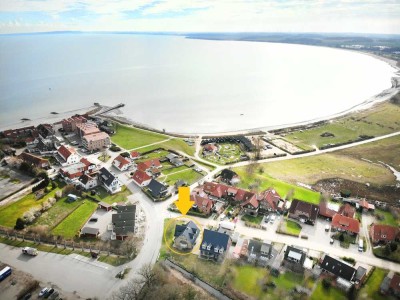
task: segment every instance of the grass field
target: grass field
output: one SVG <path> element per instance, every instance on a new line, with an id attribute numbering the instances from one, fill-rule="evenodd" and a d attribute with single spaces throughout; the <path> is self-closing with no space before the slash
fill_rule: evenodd
<path id="1" fill-rule="evenodd" d="M 189 168 L 187 168 L 187 170 L 179 172 L 180 173 L 175 173 L 165 176 L 160 176 L 159 179 L 161 182 L 165 182 L 169 185 L 173 185 L 176 181 L 180 180 L 184 180 L 189 185 L 190 185 L 199 180 L 203 177 L 203 175 Z"/>
<path id="2" fill-rule="evenodd" d="M 389 225 L 394 226 L 400 226 L 400 220 L 395 218 L 392 214 L 392 213 L 388 211 L 384 211 L 380 209 L 376 209 L 375 211 L 376 223 L 381 224 Z M 382 218 L 377 218 L 377 216 L 379 216 Z"/>
<path id="3" fill-rule="evenodd" d="M 362 183 L 368 183 L 377 185 L 388 184 L 392 184 L 396 181 L 393 173 L 385 167 L 367 162 L 359 159 L 340 155 L 336 153 L 321 154 L 313 156 L 273 162 L 258 165 L 256 170 L 263 167 L 264 174 L 268 174 L 272 177 L 292 183 L 300 182 L 307 184 L 315 184 L 318 180 L 333 178 L 342 178 Z M 245 168 L 240 169 L 245 171 Z"/>
<path id="4" fill-rule="evenodd" d="M 322 281 L 319 281 L 313 293 L 309 299 L 312 300 L 322 300 L 320 299 L 327 300 L 346 300 L 347 298 L 346 294 L 340 290 L 334 287 L 330 287 L 327 291 L 322 285 Z"/>
<path id="5" fill-rule="evenodd" d="M 358 159 L 364 158 L 376 163 L 383 162 L 390 165 L 396 169 L 396 170 L 400 170 L 400 156 L 398 154 L 400 147 L 400 135 L 389 138 L 350 148 L 338 151 L 337 154 L 347 156 Z"/>
<path id="6" fill-rule="evenodd" d="M 249 265 L 243 266 L 237 266 L 233 267 L 233 275 L 232 286 L 237 290 L 243 292 L 248 295 L 258 298 L 263 296 L 262 286 L 258 284 L 261 280 L 268 276 L 268 272 L 266 268 L 260 268 L 262 267 L 257 268 Z"/>
<path id="7" fill-rule="evenodd" d="M 105 203 L 111 204 L 121 202 L 125 202 L 127 201 L 127 197 L 132 194 L 131 193 L 130 191 L 126 186 L 122 186 L 121 192 L 111 195 L 102 187 L 100 187 L 96 188 L 96 192 L 99 193 L 94 196 L 92 196 L 100 201 L 107 202 Z"/>
<path id="8" fill-rule="evenodd" d="M 377 105 L 370 109 L 333 120 L 326 124 L 318 127 L 307 130 L 299 131 L 286 135 L 285 139 L 294 144 L 304 148 L 305 146 L 316 145 L 318 148 L 325 144 L 334 144 L 357 139 L 360 135 L 379 136 L 400 130 L 400 106 L 386 102 Z M 320 135 L 325 132 L 333 133 L 335 137 L 321 137 Z"/>
<path id="9" fill-rule="evenodd" d="M 302 227 L 297 223 L 293 221 L 289 220 L 285 220 L 283 225 L 282 228 L 285 232 L 289 234 L 298 236 L 300 234 Z"/>
<path id="10" fill-rule="evenodd" d="M 60 190 L 60 188 L 56 188 L 42 198 L 43 199 L 36 200 L 35 195 L 32 193 L 25 196 L 21 199 L 15 202 L 8 205 L 2 206 L 0 209 L 0 225 L 7 227 L 14 227 L 17 219 L 23 216 L 23 214 L 33 207 L 39 206 L 50 198 L 55 196 L 56 191 Z"/>
<path id="11" fill-rule="evenodd" d="M 380 294 L 380 285 L 387 273 L 387 271 L 379 268 L 375 268 L 375 269 L 364 285 L 360 290 L 358 294 L 358 299 L 367 300 L 367 299 L 382 300 L 386 299 L 388 298 Z"/>
<path id="12" fill-rule="evenodd" d="M 234 168 L 234 171 L 237 172 L 240 177 L 241 181 L 238 185 L 243 188 L 248 189 L 250 185 L 253 185 L 258 179 L 261 185 L 257 188 L 260 192 L 271 187 L 275 189 L 280 195 L 280 196 L 284 198 L 288 195 L 290 195 L 293 191 L 293 195 L 288 198 L 294 198 L 302 200 L 311 203 L 318 204 L 320 200 L 320 193 L 301 187 L 292 184 L 273 178 L 265 173 L 261 174 L 257 171 L 258 168 L 249 174 L 246 170 L 246 167 Z M 266 164 L 262 165 L 265 169 Z"/>
<path id="13" fill-rule="evenodd" d="M 83 203 L 65 219 L 56 227 L 52 230 L 52 234 L 62 236 L 65 238 L 73 238 L 79 231 L 93 212 L 97 209 L 97 203 L 88 200 L 84 200 L 84 203 Z"/>
<path id="14" fill-rule="evenodd" d="M 119 146 L 128 150 L 139 147 L 162 141 L 168 139 L 168 136 L 152 132 L 123 125 L 117 124 L 116 127 L 116 133 L 111 138 L 113 143 L 117 144 Z"/>

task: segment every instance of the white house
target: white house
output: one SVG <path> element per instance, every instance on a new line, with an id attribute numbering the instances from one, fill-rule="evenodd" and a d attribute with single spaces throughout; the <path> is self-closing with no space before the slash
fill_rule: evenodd
<path id="1" fill-rule="evenodd" d="M 80 161 L 80 157 L 77 153 L 74 147 L 68 147 L 64 145 L 63 145 L 57 149 L 58 153 L 64 160 L 65 160 L 67 164 L 74 164 L 79 162 Z"/>
<path id="2" fill-rule="evenodd" d="M 129 169 L 132 165 L 133 164 L 131 160 L 120 155 L 114 159 L 112 164 L 113 164 L 114 167 L 121 171 L 125 171 Z"/>
<path id="3" fill-rule="evenodd" d="M 112 194 L 117 193 L 121 191 L 122 183 L 110 172 L 105 168 L 103 168 L 105 167 L 101 168 L 98 174 L 98 179 L 99 181 L 103 186 L 106 190 Z"/>

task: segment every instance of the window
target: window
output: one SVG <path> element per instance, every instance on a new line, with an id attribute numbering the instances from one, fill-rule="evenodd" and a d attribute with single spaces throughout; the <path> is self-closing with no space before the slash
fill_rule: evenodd
<path id="1" fill-rule="evenodd" d="M 224 252 L 224 248 L 222 246 L 219 250 L 219 253 L 223 253 Z"/>
<path id="2" fill-rule="evenodd" d="M 211 245 L 208 245 L 207 248 L 207 250 L 210 250 L 211 249 Z"/>

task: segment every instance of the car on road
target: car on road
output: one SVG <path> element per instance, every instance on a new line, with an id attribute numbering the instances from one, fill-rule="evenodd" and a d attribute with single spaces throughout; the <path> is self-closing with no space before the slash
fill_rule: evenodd
<path id="1" fill-rule="evenodd" d="M 330 239 L 330 244 L 333 244 L 334 242 L 333 238 Z"/>
<path id="2" fill-rule="evenodd" d="M 44 288 L 40 291 L 38 296 L 41 297 L 43 297 L 49 289 L 50 288 L 46 287 Z"/>
<path id="3" fill-rule="evenodd" d="M 268 223 L 270 219 L 270 215 L 267 215 L 264 220 L 265 223 Z"/>
<path id="4" fill-rule="evenodd" d="M 52 288 L 51 288 L 44 294 L 44 298 L 49 298 L 50 295 L 54 293 L 55 290 Z"/>
<path id="5" fill-rule="evenodd" d="M 98 220 L 99 219 L 95 217 L 93 218 L 92 218 L 88 221 L 91 222 L 97 222 Z"/>

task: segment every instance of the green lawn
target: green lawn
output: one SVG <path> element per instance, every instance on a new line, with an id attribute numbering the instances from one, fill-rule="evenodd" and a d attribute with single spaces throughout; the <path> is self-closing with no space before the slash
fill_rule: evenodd
<path id="1" fill-rule="evenodd" d="M 382 300 L 386 299 L 388 298 L 380 294 L 380 285 L 385 276 L 386 276 L 387 272 L 386 270 L 378 268 L 375 268 L 375 269 L 372 274 L 365 283 L 363 287 L 360 290 L 358 294 L 358 299 L 367 300 L 367 299 Z"/>
<path id="2" fill-rule="evenodd" d="M 101 155 L 97 157 L 99 158 L 98 159 L 104 163 L 108 161 L 111 157 L 110 155 L 106 155 L 106 156 Z"/>
<path id="3" fill-rule="evenodd" d="M 169 167 L 165 169 L 163 167 L 162 172 L 162 174 L 165 175 L 169 175 L 169 174 L 185 170 L 189 170 L 190 168 L 184 165 L 179 167 L 174 167 L 171 165 L 173 167 Z"/>
<path id="4" fill-rule="evenodd" d="M 44 213 L 35 221 L 34 225 L 44 225 L 48 226 L 51 230 L 58 222 L 69 214 L 78 206 L 80 205 L 81 201 L 68 202 L 67 199 L 69 198 L 65 197 L 56 202 L 49 210 Z"/>
<path id="5" fill-rule="evenodd" d="M 238 144 L 228 143 L 222 143 L 217 145 L 219 145 L 219 152 L 218 150 L 219 155 L 216 154 L 205 156 L 202 158 L 211 162 L 223 165 L 239 161 L 240 157 L 244 153 L 240 148 Z"/>
<path id="6" fill-rule="evenodd" d="M 168 136 L 141 129 L 130 127 L 124 125 L 116 124 L 116 133 L 111 138 L 113 143 L 117 144 L 119 146 L 128 150 L 139 147 L 162 141 L 168 139 Z"/>
<path id="7" fill-rule="evenodd" d="M 166 150 L 162 149 L 155 151 L 153 151 L 142 156 L 139 159 L 135 160 L 136 163 L 146 161 L 150 159 L 161 158 L 162 158 L 168 155 L 170 153 Z M 147 152 L 148 151 L 143 151 L 140 148 L 138 152 L 143 153 Z M 159 149 L 157 146 L 156 149 Z"/>
<path id="8" fill-rule="evenodd" d="M 334 144 L 357 139 L 361 135 L 379 136 L 400 130 L 400 124 L 399 120 L 400 110 L 400 106 L 386 102 L 377 105 L 371 109 L 360 112 L 354 113 L 349 116 L 341 117 L 321 126 L 307 130 L 299 131 L 286 135 L 285 139 L 292 143 L 301 147 L 305 145 L 316 145 L 318 148 L 325 144 Z M 320 135 L 325 132 L 333 133 L 335 137 L 321 137 Z"/>
<path id="9" fill-rule="evenodd" d="M 320 299 L 327 300 L 342 300 L 340 299 L 346 300 L 347 298 L 346 294 L 342 291 L 337 288 L 333 287 L 331 287 L 327 290 L 323 288 L 322 283 L 322 281 L 319 281 L 316 288 L 310 298 L 310 300 L 322 300 Z"/>
<path id="10" fill-rule="evenodd" d="M 263 218 L 263 216 L 261 215 L 256 216 L 256 217 L 248 215 L 244 215 L 241 219 L 241 220 L 247 222 L 245 221 L 256 224 L 260 224 Z"/>
<path id="11" fill-rule="evenodd" d="M 112 195 L 107 192 L 103 187 L 99 187 L 95 189 L 98 194 L 97 193 L 95 196 L 91 196 L 101 201 L 106 202 L 106 203 L 111 204 L 121 202 L 125 202 L 127 201 L 127 197 L 132 194 L 131 193 L 130 191 L 126 186 L 122 186 L 121 191 L 121 192 Z"/>
<path id="12" fill-rule="evenodd" d="M 283 227 L 285 227 L 285 232 L 287 232 L 289 234 L 298 236 L 300 234 L 302 227 L 297 223 L 291 220 L 285 220 L 284 223 Z"/>
<path id="13" fill-rule="evenodd" d="M 259 283 L 261 280 L 268 276 L 268 272 L 266 268 L 256 267 L 248 265 L 243 266 L 237 266 L 233 267 L 233 275 L 232 286 L 237 290 L 251 296 L 258 298 L 263 295 L 262 287 Z"/>
<path id="14" fill-rule="evenodd" d="M 97 208 L 97 203 L 88 200 L 84 200 L 84 202 L 73 212 L 56 227 L 52 230 L 52 234 L 62 236 L 65 238 L 72 238 L 76 236 L 81 228 L 85 223 L 90 216 Z"/>
<path id="15" fill-rule="evenodd" d="M 374 248 L 373 251 L 373 253 L 377 256 L 382 258 L 382 257 L 395 262 L 400 263 L 400 243 L 397 243 L 397 250 L 394 251 L 387 255 L 385 251 L 385 247 Z"/>
<path id="16" fill-rule="evenodd" d="M 159 179 L 161 182 L 165 182 L 169 185 L 173 185 L 176 181 L 180 180 L 184 180 L 189 185 L 190 185 L 199 180 L 203 177 L 203 175 L 191 169 L 187 169 L 189 170 L 183 171 L 178 173 L 165 176 L 160 176 Z"/>
<path id="17" fill-rule="evenodd" d="M 21 199 L 15 202 L 0 208 L 0 225 L 7 227 L 14 227 L 17 219 L 23 216 L 23 214 L 33 207 L 39 206 L 50 198 L 55 196 L 56 191 L 60 190 L 60 188 L 56 188 L 42 198 L 43 199 L 36 200 L 35 195 L 32 193 L 25 196 Z"/>
<path id="18" fill-rule="evenodd" d="M 380 209 L 376 209 L 375 211 L 376 223 L 381 224 L 389 225 L 394 226 L 400 226 L 400 220 L 395 218 L 390 211 L 384 211 Z M 378 216 L 383 217 L 383 219 L 378 218 Z"/>
<path id="19" fill-rule="evenodd" d="M 260 185 L 258 188 L 259 192 L 272 187 L 284 198 L 293 191 L 293 196 L 288 198 L 294 198 L 308 202 L 318 204 L 320 200 L 320 193 L 301 187 L 292 184 L 273 178 L 265 173 L 261 174 L 255 171 L 250 173 L 250 174 L 246 171 L 246 167 L 234 168 L 234 171 L 237 172 L 240 177 L 241 181 L 239 182 L 238 186 L 242 188 L 247 189 L 252 185 L 258 180 L 260 181 Z"/>

